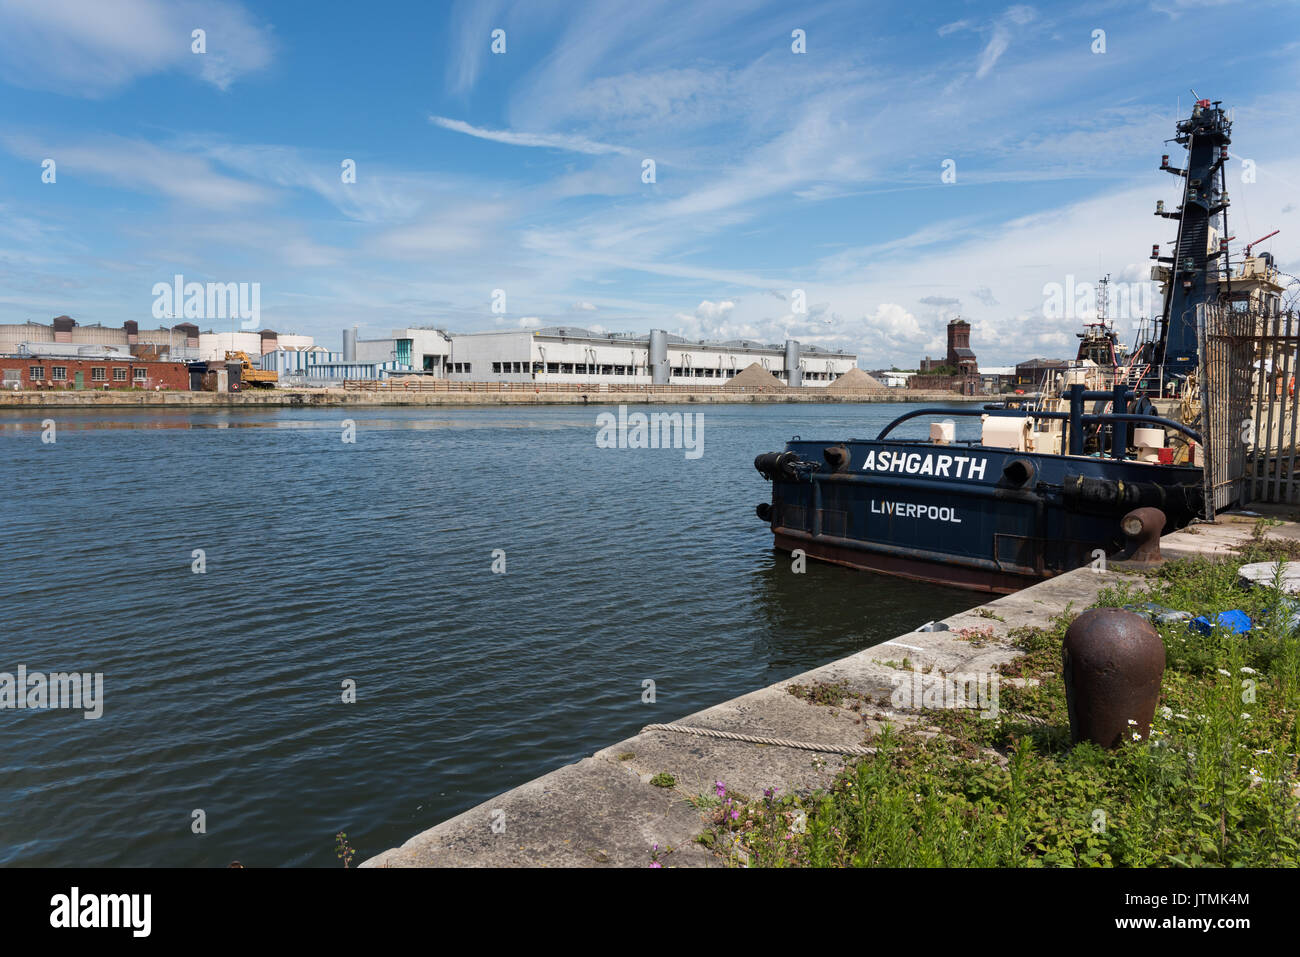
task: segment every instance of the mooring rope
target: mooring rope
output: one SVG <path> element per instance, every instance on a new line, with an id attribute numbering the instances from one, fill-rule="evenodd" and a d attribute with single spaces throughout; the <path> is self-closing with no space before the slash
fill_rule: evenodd
<path id="1" fill-rule="evenodd" d="M 796 741 L 787 739 L 747 734 L 716 729 L 676 724 L 651 724 L 642 728 L 641 733 L 652 731 L 662 731 L 766 745 L 818 752 L 859 756 L 868 756 L 878 753 L 875 747 L 852 745 L 838 745 Z M 999 712 L 1007 717 L 1040 726 L 1050 726 L 1050 722 L 1040 717 L 1016 712 Z"/>
<path id="2" fill-rule="evenodd" d="M 877 748 L 853 745 L 832 745 L 745 734 L 714 729 L 672 724 L 653 724 L 643 727 L 642 733 L 650 731 L 666 731 L 706 737 L 712 737 L 749 743 L 778 746 L 794 749 L 839 754 L 864 756 L 876 754 Z"/>

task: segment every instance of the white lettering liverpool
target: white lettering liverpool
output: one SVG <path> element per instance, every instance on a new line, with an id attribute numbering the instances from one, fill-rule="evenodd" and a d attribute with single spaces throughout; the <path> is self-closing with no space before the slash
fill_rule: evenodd
<path id="1" fill-rule="evenodd" d="M 956 516 L 953 508 L 902 502 L 881 501 L 871 500 L 871 513 L 901 517 L 924 518 L 935 521 L 942 521 L 961 524 L 962 520 Z"/>

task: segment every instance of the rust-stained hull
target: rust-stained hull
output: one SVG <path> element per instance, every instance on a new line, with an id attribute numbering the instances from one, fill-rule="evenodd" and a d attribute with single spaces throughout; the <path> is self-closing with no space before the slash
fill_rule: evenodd
<path id="1" fill-rule="evenodd" d="M 1041 580 L 1035 576 L 1018 575 L 1000 571 L 952 564 L 950 559 L 929 560 L 918 557 L 906 557 L 813 539 L 809 535 L 774 529 L 774 546 L 788 553 L 800 548 L 809 558 L 858 570 L 863 570 L 911 580 L 999 594 L 1010 594 Z"/>

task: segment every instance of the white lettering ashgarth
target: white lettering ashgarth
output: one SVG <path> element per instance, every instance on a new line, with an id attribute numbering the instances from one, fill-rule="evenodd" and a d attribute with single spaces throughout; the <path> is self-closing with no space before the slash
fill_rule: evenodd
<path id="1" fill-rule="evenodd" d="M 885 449 L 869 451 L 863 463 L 862 470 L 872 470 L 878 472 L 898 472 L 906 474 L 975 480 L 984 478 L 987 465 L 987 458 L 971 456 L 912 452 Z"/>
<path id="2" fill-rule="evenodd" d="M 952 507 L 927 505 L 910 503 L 873 500 L 871 502 L 871 510 L 873 514 L 889 515 L 901 517 L 924 518 L 933 521 L 941 521 L 960 524 L 962 520 L 956 516 L 955 511 Z"/>

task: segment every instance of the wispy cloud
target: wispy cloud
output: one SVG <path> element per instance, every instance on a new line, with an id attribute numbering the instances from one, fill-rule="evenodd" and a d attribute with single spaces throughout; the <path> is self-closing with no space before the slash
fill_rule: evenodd
<path id="1" fill-rule="evenodd" d="M 430 121 L 436 125 L 448 130 L 495 142 L 518 146 L 553 149 L 595 155 L 615 153 L 633 156 L 634 151 L 624 147 L 598 142 L 583 137 L 563 134 L 518 132 L 506 130 L 492 130 L 473 126 L 462 121 L 439 116 L 429 116 Z"/>
<path id="2" fill-rule="evenodd" d="M 264 68 L 271 61 L 273 46 L 270 30 L 258 24 L 239 3 L 219 0 L 0 0 L 0 78 L 17 86 L 95 98 L 107 97 L 140 76 L 170 71 L 187 72 L 224 91 L 241 75 Z M 206 53 L 193 52 L 193 30 L 204 30 Z"/>
<path id="3" fill-rule="evenodd" d="M 57 175 L 66 183 L 70 178 L 83 177 L 92 181 L 105 181 L 133 191 L 158 195 L 181 202 L 214 209 L 270 203 L 275 198 L 272 192 L 256 184 L 220 173 L 204 158 L 158 146 L 144 141 L 114 136 L 97 137 L 77 142 L 38 139 L 27 134 L 11 134 L 0 139 L 9 152 L 36 163 L 48 157 L 56 162 Z"/>

